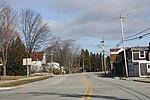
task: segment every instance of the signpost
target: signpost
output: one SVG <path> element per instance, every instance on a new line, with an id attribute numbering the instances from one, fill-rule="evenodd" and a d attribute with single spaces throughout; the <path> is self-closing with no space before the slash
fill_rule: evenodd
<path id="1" fill-rule="evenodd" d="M 24 58 L 23 61 L 23 65 L 26 65 L 27 67 L 27 78 L 29 74 L 29 67 L 27 66 L 31 65 L 32 61 L 32 58 Z"/>

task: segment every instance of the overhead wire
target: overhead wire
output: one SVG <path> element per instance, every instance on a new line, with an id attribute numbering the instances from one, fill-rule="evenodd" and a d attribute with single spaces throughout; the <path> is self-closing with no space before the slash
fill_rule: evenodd
<path id="1" fill-rule="evenodd" d="M 125 41 L 129 41 L 137 39 L 140 39 L 148 35 L 150 35 L 150 31 L 149 33 L 144 34 L 130 39 L 126 39 Z"/>
<path id="2" fill-rule="evenodd" d="M 113 17 L 114 18 L 115 18 L 119 15 L 117 14 L 121 14 L 125 12 L 135 0 L 128 0 L 127 3 L 126 2 L 122 9 L 117 12 Z M 114 27 L 115 22 L 114 24 L 115 20 L 112 20 L 114 21 L 110 23 L 106 29 L 105 32 L 108 33 L 108 34 L 105 34 L 106 39 L 108 35 L 110 32 L 108 31 L 111 31 L 112 27 L 113 25 Z M 110 37 L 109 38 L 113 36 L 113 34 L 112 34 L 108 36 Z M 104 36 L 103 35 L 103 37 L 104 37 Z"/>
<path id="3" fill-rule="evenodd" d="M 123 38 L 126 40 L 124 41 L 129 41 L 137 39 L 141 39 L 143 36 L 141 36 L 133 38 L 132 37 L 139 35 L 149 30 L 150 30 L 150 28 L 148 28 L 140 32 L 130 36 Z M 129 12 L 128 12 L 126 16 L 130 16 L 128 15 L 134 12 L 132 11 L 135 11 L 142 3 L 143 5 L 144 0 L 143 0 L 140 2 L 135 6 L 134 5 L 134 10 L 133 10 Z M 119 41 L 115 47 L 116 48 L 120 46 L 122 42 L 123 41 Z M 149 35 L 150 33 L 148 33 L 144 35 L 145 37 L 145 35 Z M 128 7 L 126 8 L 129 8 L 129 4 Z M 125 12 L 125 11 L 124 10 L 124 12 Z M 132 39 L 129 39 L 130 38 Z"/>
<path id="4" fill-rule="evenodd" d="M 148 28 L 138 33 L 132 35 L 125 38 L 126 39 L 139 35 L 149 30 L 150 30 L 150 28 Z"/>
<path id="5" fill-rule="evenodd" d="M 150 35 L 150 31 L 149 33 L 145 33 L 145 34 L 132 38 L 123 40 L 126 41 L 124 42 L 131 41 L 144 38 L 145 36 Z M 117 48 L 121 45 L 122 41 L 119 41 L 115 47 L 113 48 Z"/>
<path id="6" fill-rule="evenodd" d="M 144 2 L 144 0 L 140 0 L 140 1 L 136 6 L 135 4 L 134 9 L 129 11 L 126 15 L 127 16 L 132 13 L 136 11 L 138 7 L 142 5 Z"/>
<path id="7" fill-rule="evenodd" d="M 135 0 L 129 0 L 123 7 L 123 8 L 116 13 L 113 17 L 114 18 L 115 18 L 119 15 L 124 13 L 129 7 L 130 7 L 131 3 L 132 5 Z M 108 26 L 105 31 L 107 33 L 108 33 L 107 35 L 106 33 L 105 36 L 106 38 L 110 32 L 109 32 L 112 28 L 113 24 L 116 24 L 114 23 L 115 21 L 114 19 Z M 109 38 L 113 36 L 112 34 L 110 35 L 109 36 Z"/>

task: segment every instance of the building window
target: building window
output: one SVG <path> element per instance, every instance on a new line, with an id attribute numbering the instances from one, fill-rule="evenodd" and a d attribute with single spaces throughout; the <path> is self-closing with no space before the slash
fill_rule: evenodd
<path id="1" fill-rule="evenodd" d="M 150 73 L 150 64 L 147 64 L 147 73 Z"/>
<path id="2" fill-rule="evenodd" d="M 145 51 L 139 51 L 139 58 L 145 58 Z"/>

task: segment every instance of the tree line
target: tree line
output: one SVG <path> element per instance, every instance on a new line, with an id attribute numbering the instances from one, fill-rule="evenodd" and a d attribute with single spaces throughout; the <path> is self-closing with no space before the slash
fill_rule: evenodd
<path id="1" fill-rule="evenodd" d="M 110 70 L 110 57 L 108 56 L 104 58 L 103 54 L 101 53 L 94 53 L 90 52 L 89 54 L 89 52 L 86 48 L 86 50 L 82 49 L 81 52 L 80 59 L 81 63 L 80 61 L 80 67 L 82 67 L 82 69 L 84 65 L 84 68 L 83 70 L 88 72 L 92 72 L 105 71 L 104 68 L 105 66 L 107 71 Z M 105 58 L 105 62 L 104 60 Z"/>

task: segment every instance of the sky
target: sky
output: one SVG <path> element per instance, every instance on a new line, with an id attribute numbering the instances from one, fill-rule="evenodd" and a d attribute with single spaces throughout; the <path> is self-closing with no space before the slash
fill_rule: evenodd
<path id="1" fill-rule="evenodd" d="M 144 30 L 150 27 L 150 0 L 8 0 L 8 1 L 13 9 L 19 10 L 29 8 L 33 10 L 34 11 L 39 12 L 43 16 L 43 20 L 49 24 L 51 28 L 51 32 L 53 36 L 59 37 L 62 39 L 72 39 L 77 41 L 81 46 L 81 48 L 87 49 L 91 52 L 98 53 L 101 51 L 100 44 L 101 46 L 101 41 L 104 39 L 106 54 L 109 54 L 109 49 L 115 47 L 121 39 L 121 32 L 119 16 L 121 15 L 123 16 L 124 34 L 125 37 L 131 36 Z M 143 38 L 125 42 L 125 46 L 127 47 L 136 46 L 143 46 L 148 45 L 150 41 L 149 42 L 150 35 L 148 35 L 144 37 Z M 144 33 L 140 35 L 145 34 L 149 32 L 150 30 L 149 30 Z"/>

